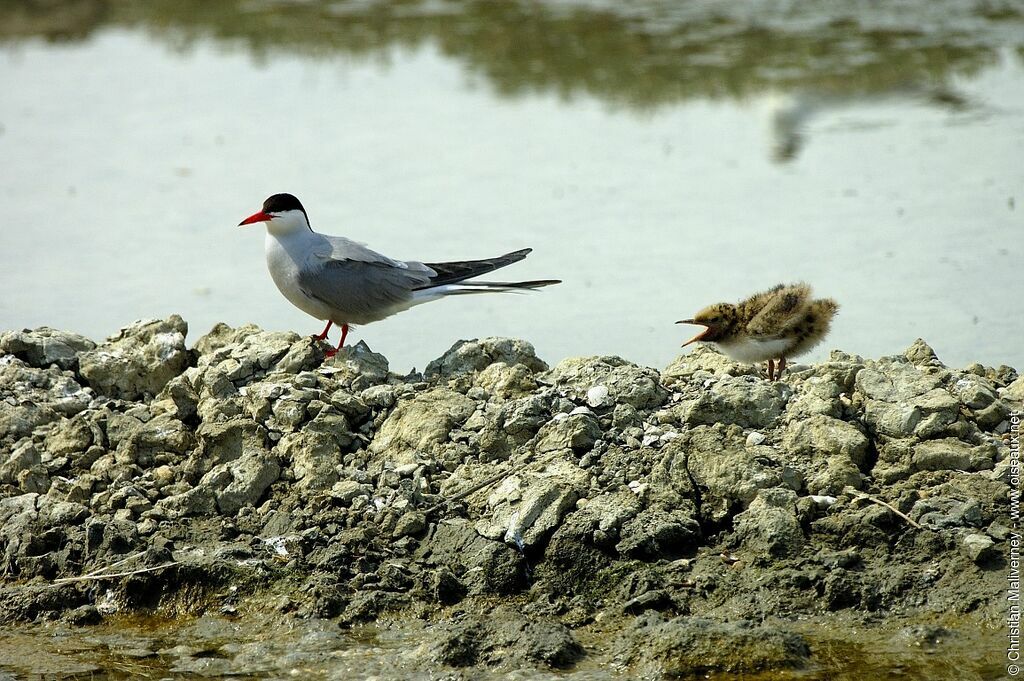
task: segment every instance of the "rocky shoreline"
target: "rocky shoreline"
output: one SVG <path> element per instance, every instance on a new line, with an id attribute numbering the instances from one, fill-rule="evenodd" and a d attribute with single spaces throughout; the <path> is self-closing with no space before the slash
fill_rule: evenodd
<path id="1" fill-rule="evenodd" d="M 881 628 L 931 651 L 955 644 L 959 625 L 995 632 L 1005 618 L 1010 416 L 1024 400 L 1024 380 L 1010 367 L 946 368 L 922 340 L 899 355 L 871 360 L 836 351 L 823 364 L 793 367 L 776 383 L 707 349 L 697 349 L 659 372 L 616 357 L 571 358 L 549 368 L 522 340 L 492 338 L 459 342 L 419 374 L 395 376 L 384 357 L 359 344 L 326 361 L 320 344 L 295 334 L 219 325 L 188 349 L 185 321 L 176 317 L 133 324 L 102 344 L 49 328 L 0 333 L 0 625 L 55 621 L 82 628 L 138 612 L 182 619 L 211 614 L 241 622 L 260 619 L 326 620 L 347 627 L 415 619 L 431 632 L 403 661 L 412 669 L 444 670 L 448 678 L 471 678 L 475 670 L 608 668 L 647 679 L 827 667 L 815 627 Z M 168 654 L 179 671 L 195 669 L 203 650 Z"/>

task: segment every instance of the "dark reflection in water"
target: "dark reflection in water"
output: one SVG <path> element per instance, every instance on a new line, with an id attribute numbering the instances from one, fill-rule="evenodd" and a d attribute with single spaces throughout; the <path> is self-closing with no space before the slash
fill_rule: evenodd
<path id="1" fill-rule="evenodd" d="M 1024 55 L 1024 5 L 1018 2 L 913 0 L 897 3 L 834 0 L 830 2 L 694 2 L 662 1 L 597 3 L 453 0 L 334 2 L 320 3 L 241 0 L 20 0 L 0 3 L 0 41 L 38 36 L 51 40 L 83 39 L 104 26 L 140 27 L 184 50 L 199 40 L 212 38 L 246 46 L 260 60 L 276 50 L 314 55 L 337 53 L 373 56 L 393 47 L 414 47 L 429 41 L 505 95 L 554 90 L 567 99 L 586 93 L 618 106 L 647 108 L 695 97 L 741 97 L 768 89 L 814 93 L 814 98 L 831 100 L 877 94 L 924 99 L 940 106 L 961 107 L 964 103 L 951 86 L 953 76 L 973 74 L 998 60 L 1000 50 L 1008 45 Z M 792 155 L 792 150 L 780 149 L 780 159 Z"/>

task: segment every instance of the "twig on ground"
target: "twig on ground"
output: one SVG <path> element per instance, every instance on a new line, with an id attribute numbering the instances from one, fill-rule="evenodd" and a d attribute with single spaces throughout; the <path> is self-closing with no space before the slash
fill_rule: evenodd
<path id="1" fill-rule="evenodd" d="M 182 561 L 172 561 L 165 564 L 117 573 L 97 574 L 95 572 L 75 577 L 71 577 L 61 578 L 53 580 L 53 584 L 71 583 L 72 582 L 109 579 L 122 577 L 159 570 L 178 565 Z"/>
<path id="2" fill-rule="evenodd" d="M 449 503 L 462 499 L 510 475 L 518 474 L 529 464 L 533 462 L 531 458 L 518 465 L 489 477 L 473 486 L 441 501 L 425 510 L 423 514 L 428 515 L 434 513 Z"/>
<path id="3" fill-rule="evenodd" d="M 82 576 L 92 576 L 101 574 L 116 567 L 145 555 L 146 551 L 140 551 L 140 552 L 130 555 L 113 563 L 95 569 Z"/>
<path id="4" fill-rule="evenodd" d="M 867 500 L 886 508 L 905 520 L 912 526 L 918 529 L 924 529 L 921 525 L 899 510 L 890 504 L 878 498 L 859 491 L 852 488 L 847 488 L 847 491 L 859 498 Z"/>

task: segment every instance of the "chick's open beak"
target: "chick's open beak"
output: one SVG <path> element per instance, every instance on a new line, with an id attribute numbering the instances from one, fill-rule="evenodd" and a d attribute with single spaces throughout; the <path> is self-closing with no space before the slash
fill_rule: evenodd
<path id="1" fill-rule="evenodd" d="M 708 327 L 704 324 L 691 319 L 683 320 L 675 322 L 678 324 L 693 324 L 706 327 L 695 336 L 684 343 L 681 347 L 685 347 L 695 342 L 699 341 L 710 331 L 710 327 Z"/>

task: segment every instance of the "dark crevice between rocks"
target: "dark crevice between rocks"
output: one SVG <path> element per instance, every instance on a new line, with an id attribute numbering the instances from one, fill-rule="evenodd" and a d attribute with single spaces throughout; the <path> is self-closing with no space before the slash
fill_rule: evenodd
<path id="1" fill-rule="evenodd" d="M 683 466 L 690 484 L 692 491 L 691 501 L 694 503 L 696 511 L 695 518 L 702 535 L 705 539 L 710 539 L 720 532 L 725 531 L 731 531 L 732 527 L 732 519 L 736 514 L 731 510 L 727 517 L 727 521 L 716 523 L 711 521 L 704 516 L 702 505 L 703 498 L 701 492 L 701 488 L 691 471 L 689 467 L 689 456 L 684 458 Z"/>
<path id="2" fill-rule="evenodd" d="M 859 469 L 867 475 L 870 476 L 878 461 L 879 457 L 879 452 L 876 443 L 875 437 L 869 436 L 867 449 L 864 455 L 864 464 Z M 857 422 L 866 433 L 868 430 L 864 424 Z"/>

